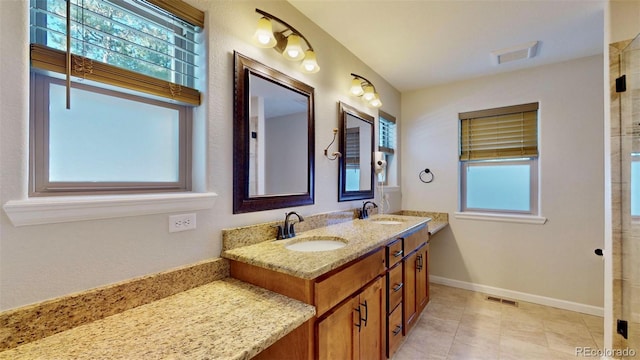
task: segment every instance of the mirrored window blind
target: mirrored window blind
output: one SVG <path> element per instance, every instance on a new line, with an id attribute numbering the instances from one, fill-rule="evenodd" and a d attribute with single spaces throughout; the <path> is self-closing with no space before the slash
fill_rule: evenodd
<path id="1" fill-rule="evenodd" d="M 345 161 L 348 168 L 360 168 L 360 132 L 358 126 L 354 128 L 346 128 L 346 152 Z"/>
<path id="2" fill-rule="evenodd" d="M 395 145 L 396 133 L 396 122 L 394 117 L 380 111 L 379 116 L 379 151 L 381 151 L 392 155 L 395 151 L 396 143 Z"/>

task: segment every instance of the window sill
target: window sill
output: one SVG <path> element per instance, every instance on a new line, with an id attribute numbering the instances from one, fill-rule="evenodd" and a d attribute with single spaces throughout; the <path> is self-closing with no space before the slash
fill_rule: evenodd
<path id="1" fill-rule="evenodd" d="M 530 224 L 542 225 L 546 223 L 547 219 L 546 217 L 537 216 L 529 215 L 520 215 L 498 214 L 483 213 L 471 212 L 455 212 L 453 216 L 457 219 L 476 220 L 517 223 Z"/>
<path id="2" fill-rule="evenodd" d="M 209 209 L 213 207 L 217 194 L 212 192 L 204 193 L 176 193 L 141 195 L 84 196 L 76 196 L 31 198 L 24 200 L 12 200 L 5 203 L 2 207 L 15 227 L 22 226 L 69 222 L 123 217 Z"/>

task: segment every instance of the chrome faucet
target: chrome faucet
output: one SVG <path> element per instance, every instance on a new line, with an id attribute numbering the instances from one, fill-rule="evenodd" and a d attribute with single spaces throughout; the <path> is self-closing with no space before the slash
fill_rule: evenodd
<path id="1" fill-rule="evenodd" d="M 278 229 L 277 239 L 285 239 L 295 237 L 295 229 L 294 227 L 295 223 L 289 223 L 290 216 L 294 215 L 298 218 L 298 222 L 304 221 L 304 217 L 293 211 L 292 212 L 286 213 L 284 223 L 283 225 L 277 227 Z"/>
<path id="2" fill-rule="evenodd" d="M 370 201 L 367 201 L 363 203 L 363 205 L 362 209 L 360 213 L 360 219 L 364 219 L 368 218 L 369 214 L 368 215 L 367 205 L 370 204 L 371 204 L 373 208 L 377 208 L 378 206 L 374 202 Z"/>

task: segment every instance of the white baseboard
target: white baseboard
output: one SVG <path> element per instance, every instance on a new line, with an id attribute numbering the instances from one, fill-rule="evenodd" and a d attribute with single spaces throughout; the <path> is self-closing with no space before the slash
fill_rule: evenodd
<path id="1" fill-rule="evenodd" d="M 479 284 L 472 283 L 430 275 L 430 282 L 473 291 L 510 299 L 518 300 L 578 312 L 602 317 L 604 314 L 604 308 L 563 300 L 547 297 L 521 292 Z"/>

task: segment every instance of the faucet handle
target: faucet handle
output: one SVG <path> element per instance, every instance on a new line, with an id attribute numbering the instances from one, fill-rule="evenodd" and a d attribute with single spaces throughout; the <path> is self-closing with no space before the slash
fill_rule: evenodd
<path id="1" fill-rule="evenodd" d="M 276 238 L 277 239 L 279 240 L 284 239 L 284 234 L 282 225 L 273 225 L 271 226 L 277 229 L 277 233 Z"/>

